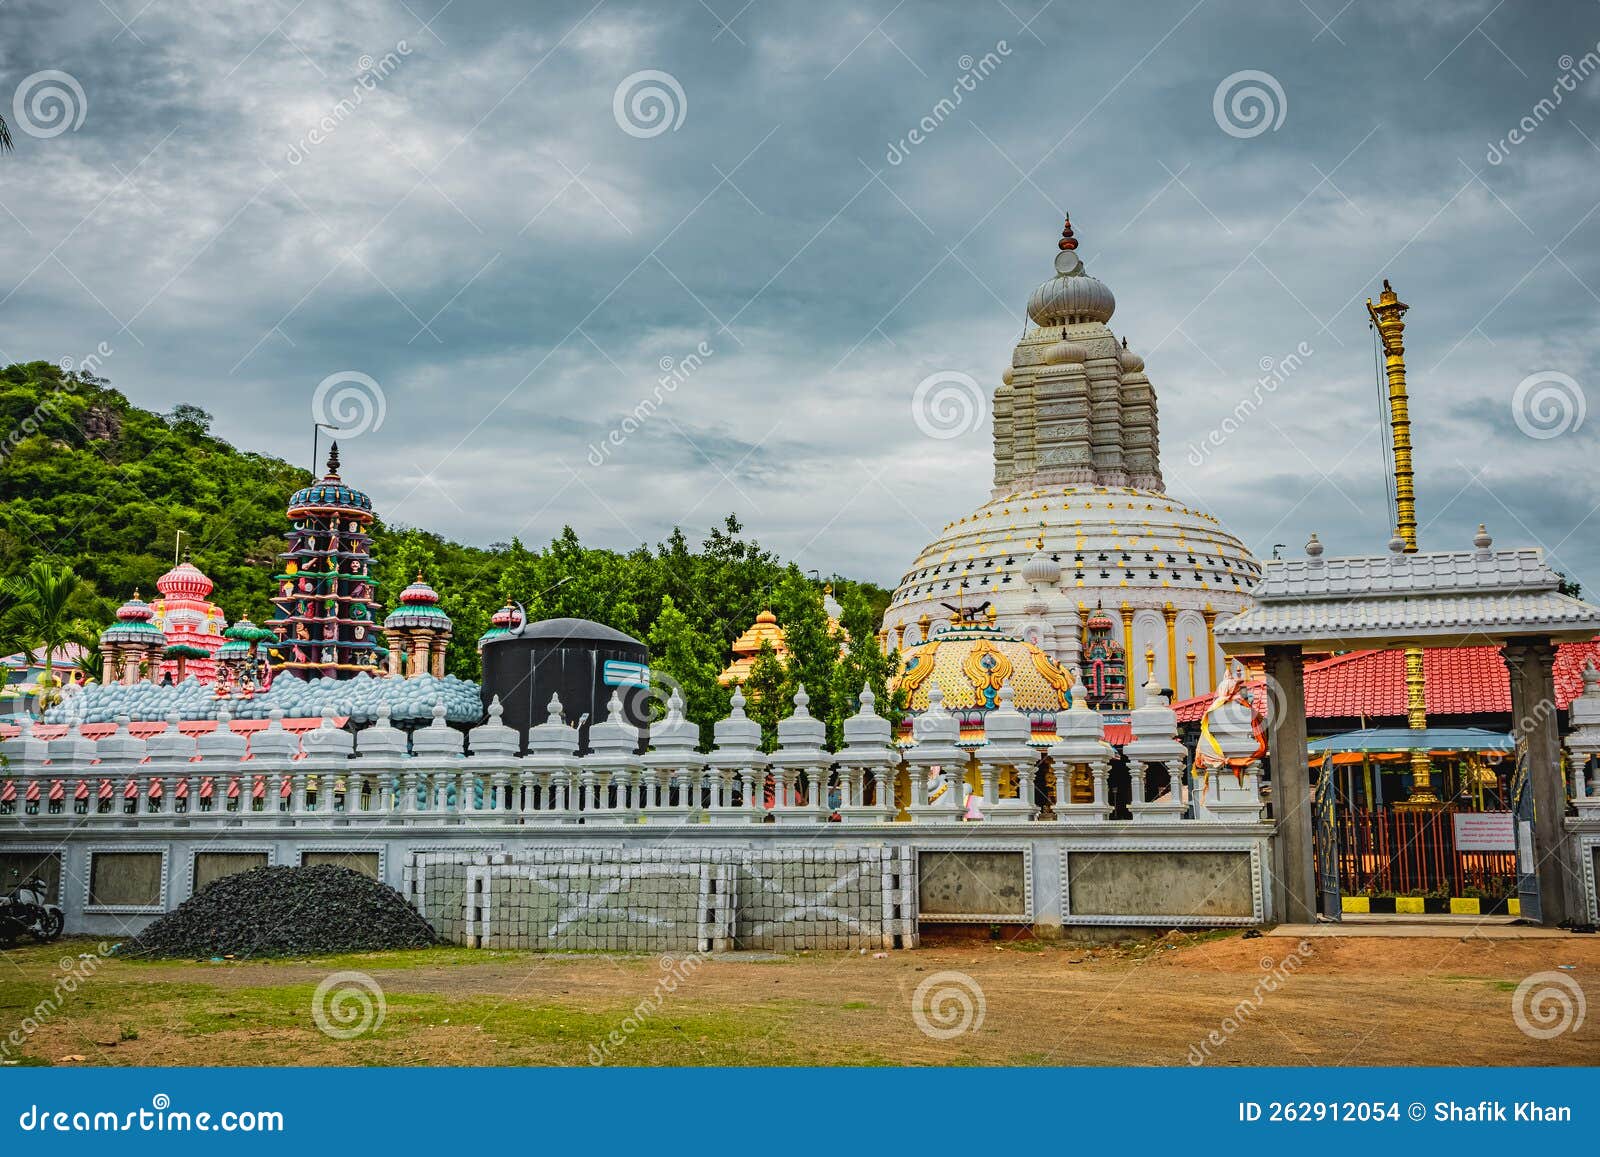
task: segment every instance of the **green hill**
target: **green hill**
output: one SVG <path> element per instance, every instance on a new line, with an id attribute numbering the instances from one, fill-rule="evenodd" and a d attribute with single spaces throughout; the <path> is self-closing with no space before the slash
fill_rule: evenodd
<path id="1" fill-rule="evenodd" d="M 173 564 L 175 537 L 217 585 L 212 596 L 232 619 L 271 620 L 271 579 L 286 527 L 284 508 L 289 493 L 312 480 L 307 471 L 276 458 L 244 451 L 209 433 L 210 415 L 186 404 L 163 416 L 133 405 L 104 378 L 64 372 L 52 362 L 33 362 L 0 369 L 0 574 L 12 577 L 37 558 L 69 563 L 86 580 L 77 614 L 100 624 L 137 588 L 150 598 L 156 579 Z M 530 550 L 516 540 L 487 547 L 462 545 L 425 530 L 376 524 L 373 547 L 385 607 L 421 567 L 456 624 L 448 668 L 465 678 L 479 675 L 475 641 L 507 597 L 525 604 L 532 619 L 568 614 L 600 621 L 651 642 L 658 666 L 695 691 L 692 716 L 710 720 L 726 701 L 713 682 L 733 640 L 769 602 L 801 639 L 815 634 L 805 623 L 818 614 L 815 583 L 744 536 L 731 515 L 696 547 L 678 530 L 653 548 L 643 544 L 627 553 L 585 547 L 570 527 L 543 549 Z M 861 676 L 881 685 L 882 673 L 869 645 L 854 659 L 820 666 L 816 657 L 801 655 L 815 714 L 836 719 L 847 705 L 843 688 Z M 871 639 L 890 594 L 876 585 L 833 580 L 852 638 Z M 817 680 L 840 681 L 839 702 L 819 711 Z"/>

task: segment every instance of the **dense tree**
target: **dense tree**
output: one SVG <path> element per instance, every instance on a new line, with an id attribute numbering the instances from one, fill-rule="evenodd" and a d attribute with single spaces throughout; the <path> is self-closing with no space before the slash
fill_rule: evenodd
<path id="1" fill-rule="evenodd" d="M 694 629 L 688 617 L 677 608 L 670 595 L 666 595 L 647 639 L 651 653 L 652 687 L 661 689 L 653 698 L 659 699 L 658 716 L 675 688 L 685 699 L 687 717 L 701 726 L 702 746 L 708 746 L 712 739 L 711 725 L 728 713 L 731 689 L 722 688 L 716 679 L 722 665 L 722 653 L 715 643 L 703 633 Z"/>
<path id="2" fill-rule="evenodd" d="M 311 480 L 309 472 L 276 458 L 244 452 L 210 433 L 210 414 L 182 403 L 163 416 L 132 405 L 104 379 L 36 361 L 0 371 L 0 578 L 17 578 L 37 559 L 71 567 L 82 579 L 69 616 L 103 625 L 136 587 L 150 594 L 180 544 L 217 584 L 213 597 L 230 617 L 270 622 L 272 581 L 283 546 L 287 496 Z M 731 514 L 696 546 L 680 528 L 652 547 L 642 543 L 626 553 L 586 546 L 569 526 L 543 549 L 531 549 L 516 538 L 484 548 L 460 545 L 423 529 L 374 524 L 379 599 L 389 610 L 420 567 L 456 627 L 446 669 L 466 679 L 479 677 L 478 638 L 507 599 L 525 606 L 530 620 L 566 615 L 597 620 L 650 643 L 656 668 L 683 688 L 690 718 L 705 726 L 726 713 L 730 691 L 715 683 L 733 641 L 770 604 L 786 628 L 795 660 L 788 671 L 774 659 L 762 667 L 760 684 L 746 690 L 769 725 L 789 711 L 795 684 L 805 682 L 813 714 L 826 719 L 835 738 L 864 681 L 880 690 L 886 668 L 873 637 L 890 593 L 873 585 L 832 578 L 854 646 L 841 660 L 821 608 L 821 586 L 750 539 Z M 350 462 L 346 480 L 359 485 L 359 466 Z"/>

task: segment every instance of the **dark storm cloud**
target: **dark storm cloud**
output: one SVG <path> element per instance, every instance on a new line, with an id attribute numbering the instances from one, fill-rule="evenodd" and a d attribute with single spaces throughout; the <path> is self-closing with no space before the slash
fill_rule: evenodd
<path id="1" fill-rule="evenodd" d="M 568 522 L 588 539 L 626 547 L 738 511 L 754 534 L 806 566 L 892 581 L 937 529 L 977 505 L 989 486 L 987 397 L 949 439 L 928 436 L 911 397 L 929 374 L 961 372 L 991 390 L 1021 329 L 1027 293 L 1048 274 L 1061 210 L 1071 207 L 1088 265 L 1119 297 L 1113 327 L 1145 356 L 1159 395 L 1165 468 L 1175 496 L 1215 513 L 1262 556 L 1315 530 L 1337 551 L 1380 550 L 1389 533 L 1374 365 L 1363 302 L 1390 275 L 1406 301 L 1424 546 L 1464 546 L 1480 520 L 1505 544 L 1539 544 L 1579 579 L 1596 571 L 1593 423 L 1576 420 L 1600 380 L 1592 329 L 1600 288 L 1600 81 L 1585 62 L 1600 40 L 1600 11 L 1591 5 L 1178 3 L 1145 7 L 983 3 L 523 4 L 382 0 L 228 5 L 132 0 L 63 7 L 11 0 L 0 50 L 0 93 L 19 148 L 0 163 L 8 259 L 0 290 L 0 357 L 81 360 L 106 345 L 99 370 L 141 405 L 205 404 L 223 434 L 252 449 L 302 456 L 318 383 L 339 370 L 368 374 L 382 389 L 383 424 L 345 442 L 347 469 L 391 518 L 478 542 L 544 539 Z M 81 128 L 38 137 L 19 124 L 9 97 L 45 69 L 69 73 L 88 101 Z M 1267 73 L 1268 127 L 1217 120 L 1213 98 L 1226 77 Z M 671 127 L 613 115 L 619 83 L 650 69 Z"/>

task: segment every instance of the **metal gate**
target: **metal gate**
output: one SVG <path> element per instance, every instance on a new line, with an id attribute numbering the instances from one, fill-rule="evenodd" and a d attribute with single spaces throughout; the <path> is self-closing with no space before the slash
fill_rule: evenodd
<path id="1" fill-rule="evenodd" d="M 1330 760 L 1319 775 L 1313 800 L 1317 881 L 1321 913 L 1327 919 L 1334 921 L 1342 920 L 1342 899 L 1339 868 L 1339 833 L 1336 821 L 1337 787 Z"/>
<path id="2" fill-rule="evenodd" d="M 1512 784 L 1512 812 L 1515 819 L 1517 839 L 1517 890 L 1521 918 L 1536 923 L 1542 923 L 1542 906 L 1539 888 L 1538 863 L 1535 855 L 1533 834 L 1535 814 L 1534 799 L 1525 738 L 1519 738 Z"/>

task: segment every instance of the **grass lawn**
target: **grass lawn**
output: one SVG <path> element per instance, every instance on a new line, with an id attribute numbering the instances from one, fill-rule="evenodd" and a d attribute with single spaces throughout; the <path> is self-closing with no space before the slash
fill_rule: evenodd
<path id="1" fill-rule="evenodd" d="M 1528 974 L 1558 970 L 1600 1001 L 1600 945 L 1594 937 L 1536 941 L 1342 938 L 1311 941 L 1312 951 L 1265 994 L 1260 986 L 1297 947 L 1294 940 L 1229 933 L 1167 936 L 1156 942 L 1090 948 L 1065 944 L 965 942 L 892 953 L 730 954 L 708 958 L 531 953 L 450 948 L 267 961 L 78 961 L 95 943 L 69 941 L 0 953 L 0 1060 L 7 1064 L 670 1065 L 1187 1063 L 1191 1048 L 1217 1033 L 1207 1064 L 1600 1064 L 1600 1017 L 1548 1041 L 1520 1032 L 1510 1009 L 1514 989 Z M 322 1019 L 337 1031 L 363 1029 L 346 1040 L 323 1031 L 313 1010 L 319 985 L 337 973 L 360 973 L 368 980 L 335 986 Z M 62 978 L 75 966 L 82 977 L 63 992 Z"/>

